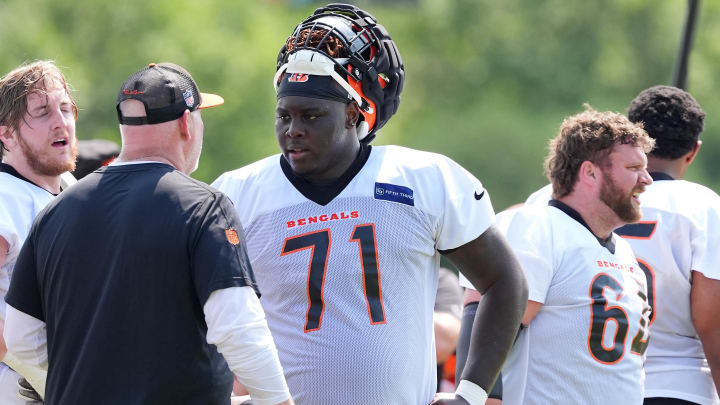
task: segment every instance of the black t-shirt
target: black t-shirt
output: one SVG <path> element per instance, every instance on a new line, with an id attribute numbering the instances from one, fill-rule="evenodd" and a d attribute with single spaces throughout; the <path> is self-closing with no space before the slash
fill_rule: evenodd
<path id="1" fill-rule="evenodd" d="M 228 404 L 233 374 L 215 347 L 206 343 L 207 326 L 204 319 L 203 306 L 213 291 L 236 286 L 256 286 L 247 256 L 242 228 L 231 201 L 218 191 L 177 171 L 165 164 L 149 163 L 106 167 L 89 175 L 50 203 L 38 216 L 17 261 L 6 302 L 19 310 L 45 322 L 47 326 L 49 368 L 45 404 Z"/>

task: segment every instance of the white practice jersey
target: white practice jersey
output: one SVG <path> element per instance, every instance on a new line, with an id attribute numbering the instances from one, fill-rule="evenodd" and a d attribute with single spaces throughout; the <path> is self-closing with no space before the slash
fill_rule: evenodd
<path id="1" fill-rule="evenodd" d="M 704 405 L 720 403 L 701 344 L 692 321 L 690 303 L 691 271 L 695 270 L 712 279 L 720 279 L 720 197 L 709 189 L 697 184 L 681 180 L 660 180 L 647 187 L 646 191 L 640 196 L 643 215 L 641 222 L 623 227 L 617 230 L 630 243 L 647 275 L 649 281 L 650 300 L 653 310 L 650 320 L 652 337 L 647 351 L 645 396 L 678 398 Z"/>
<path id="2" fill-rule="evenodd" d="M 5 307 L 5 302 L 4 298 L 8 290 L 13 268 L 20 250 L 28 234 L 34 219 L 37 215 L 54 197 L 51 193 L 13 174 L 0 170 L 0 235 L 8 242 L 9 248 L 6 258 L 0 269 L 0 316 L 4 321 Z M 9 166 L 3 165 L 3 169 Z"/>
<path id="3" fill-rule="evenodd" d="M 539 205 L 543 206 L 547 204 L 552 198 L 552 184 L 547 184 L 541 188 L 531 194 L 526 200 L 524 204 L 527 205 Z"/>
<path id="4" fill-rule="evenodd" d="M 440 256 L 438 251 L 456 248 L 475 239 L 489 227 L 494 215 L 489 199 L 479 181 L 456 163 L 441 155 L 394 146 L 376 146 L 357 173 L 341 191 L 324 206 L 306 197 L 281 169 L 280 156 L 276 155 L 223 175 L 213 184 L 232 199 L 242 220 L 250 258 L 268 320 L 291 393 L 298 405 L 362 404 L 425 405 L 432 400 L 436 386 L 433 314 Z"/>
<path id="5" fill-rule="evenodd" d="M 37 186 L 23 178 L 11 167 L 5 164 L 0 164 L 0 236 L 6 240 L 9 246 L 6 258 L 0 267 L 0 318 L 4 323 L 6 306 L 5 299 L 18 255 L 36 216 L 54 197 L 51 193 Z M 4 363 L 0 363 L 0 403 L 11 404 L 25 402 L 18 399 L 16 386 L 7 382 L 17 382 L 19 375 L 12 370 Z"/>
<path id="6" fill-rule="evenodd" d="M 566 206 L 562 210 L 554 206 L 533 205 L 499 214 L 496 226 L 507 238 L 523 267 L 529 286 L 529 299 L 543 304 L 539 312 L 527 328 L 521 331 L 503 368 L 503 405 L 535 404 L 622 405 L 643 404 L 643 361 L 648 339 L 647 325 L 649 312 L 645 276 L 626 241 L 613 234 L 610 243 L 602 244 L 585 225 L 568 214 L 579 215 Z"/>

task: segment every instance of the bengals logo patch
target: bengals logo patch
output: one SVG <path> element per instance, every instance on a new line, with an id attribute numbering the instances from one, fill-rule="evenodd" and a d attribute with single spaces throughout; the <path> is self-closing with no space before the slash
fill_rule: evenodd
<path id="1" fill-rule="evenodd" d="M 240 241 L 237 231 L 231 228 L 229 228 L 225 230 L 226 237 L 230 244 L 235 245 L 239 245 Z"/>
<path id="2" fill-rule="evenodd" d="M 307 82 L 309 78 L 310 77 L 306 74 L 298 73 L 293 73 L 288 79 L 289 82 Z"/>

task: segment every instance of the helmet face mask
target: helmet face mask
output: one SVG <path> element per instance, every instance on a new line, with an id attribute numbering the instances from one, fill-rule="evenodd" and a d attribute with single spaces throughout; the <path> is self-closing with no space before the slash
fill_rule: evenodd
<path id="1" fill-rule="evenodd" d="M 382 25 L 371 15 L 355 6 L 344 4 L 331 4 L 317 10 L 297 26 L 280 51 L 277 60 L 276 86 L 284 73 L 298 73 L 331 75 L 353 97 L 360 107 L 363 117 L 358 129 L 358 137 L 365 142 L 370 142 L 378 131 L 397 110 L 404 81 L 404 67 L 396 45 Z M 332 70 L 328 65 L 332 61 Z"/>

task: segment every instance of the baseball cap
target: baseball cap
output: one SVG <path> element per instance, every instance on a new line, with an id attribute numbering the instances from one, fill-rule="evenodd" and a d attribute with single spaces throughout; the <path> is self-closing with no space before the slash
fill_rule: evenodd
<path id="1" fill-rule="evenodd" d="M 182 116 L 185 110 L 193 111 L 217 106 L 224 103 L 224 99 L 218 95 L 206 93 L 200 93 L 197 85 L 190 74 L 183 68 L 178 65 L 170 63 L 150 63 L 149 65 L 129 77 L 123 84 L 118 94 L 116 106 L 119 122 L 124 125 L 139 125 L 156 124 L 174 120 Z M 129 99 L 141 101 L 145 105 L 146 117 L 129 117 L 123 116 L 120 107 L 120 103 Z"/>

